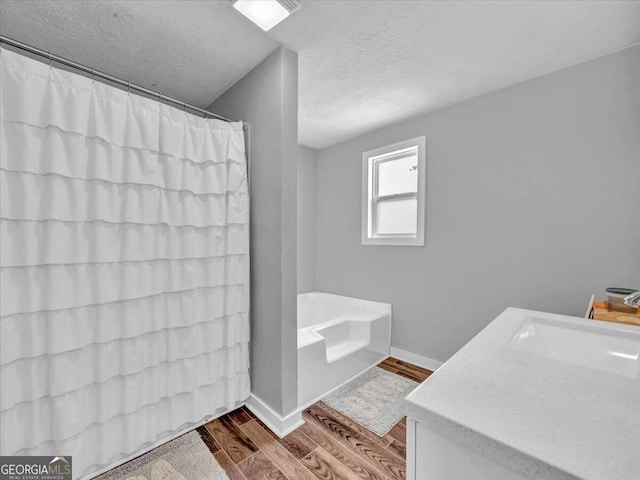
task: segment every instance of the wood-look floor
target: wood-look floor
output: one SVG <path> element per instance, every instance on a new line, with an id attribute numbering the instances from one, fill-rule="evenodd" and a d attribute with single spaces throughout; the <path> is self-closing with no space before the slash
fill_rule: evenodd
<path id="1" fill-rule="evenodd" d="M 406 475 L 405 448 L 406 422 L 404 417 L 385 437 L 379 437 L 323 403 L 318 402 L 303 412 L 305 424 L 281 440 L 247 409 L 241 408 L 198 428 L 199 433 L 231 480 L 404 480 Z M 433 372 L 408 363 L 390 358 L 378 365 L 386 370 L 419 382 L 424 381 Z"/>

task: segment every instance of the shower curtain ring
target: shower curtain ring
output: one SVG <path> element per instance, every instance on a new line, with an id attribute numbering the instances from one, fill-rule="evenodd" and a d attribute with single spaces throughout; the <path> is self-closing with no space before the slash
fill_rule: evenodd
<path id="1" fill-rule="evenodd" d="M 48 52 L 49 58 L 49 66 L 51 69 L 52 65 L 53 60 L 51 51 Z"/>
<path id="2" fill-rule="evenodd" d="M 91 78 L 93 83 L 95 83 L 95 68 L 92 67 L 92 76 Z"/>
<path id="3" fill-rule="evenodd" d="M 127 91 L 130 96 L 131 85 L 131 83 L 129 80 L 127 83 Z"/>
<path id="4" fill-rule="evenodd" d="M 184 112 L 187 113 L 187 104 L 188 103 L 184 102 Z"/>

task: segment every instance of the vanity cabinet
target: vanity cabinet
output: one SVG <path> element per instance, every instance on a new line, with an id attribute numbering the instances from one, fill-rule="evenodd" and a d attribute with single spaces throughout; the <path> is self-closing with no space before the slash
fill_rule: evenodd
<path id="1" fill-rule="evenodd" d="M 526 477 L 464 446 L 433 431 L 418 421 L 407 417 L 407 480 L 458 480 L 463 479 L 486 480 L 526 480 Z"/>
<path id="2" fill-rule="evenodd" d="M 407 479 L 415 480 L 522 480 L 526 478 L 552 480 L 639 479 L 640 461 L 638 450 L 629 439 L 634 437 L 640 424 L 640 373 L 637 353 L 640 347 L 640 331 L 638 327 L 608 322 L 599 322 L 549 313 L 509 308 L 495 319 L 442 366 L 405 398 L 404 405 L 407 418 Z"/>

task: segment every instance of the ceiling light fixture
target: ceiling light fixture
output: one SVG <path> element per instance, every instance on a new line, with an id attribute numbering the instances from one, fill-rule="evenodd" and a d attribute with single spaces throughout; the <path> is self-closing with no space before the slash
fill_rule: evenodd
<path id="1" fill-rule="evenodd" d="M 269 30 L 301 8 L 301 4 L 296 0 L 232 0 L 233 7 L 242 14 L 265 31 Z"/>

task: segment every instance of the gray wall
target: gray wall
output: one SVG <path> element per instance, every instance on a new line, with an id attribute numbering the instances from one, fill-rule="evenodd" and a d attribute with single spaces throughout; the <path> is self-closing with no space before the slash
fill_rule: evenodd
<path id="1" fill-rule="evenodd" d="M 249 148 L 251 207 L 251 309 L 251 369 L 252 393 L 269 405 L 274 411 L 284 416 L 297 409 L 296 251 L 297 177 L 298 146 L 297 141 L 297 54 L 280 47 L 246 76 L 210 105 L 210 109 L 219 114 L 246 121 L 250 124 Z"/>
<path id="2" fill-rule="evenodd" d="M 640 287 L 640 45 L 371 133 L 317 152 L 317 285 L 319 290 L 394 304 L 393 347 L 444 361 L 508 306 L 513 306 L 583 316 L 592 292 L 603 298 L 605 286 Z M 427 138 L 426 246 L 420 247 L 361 246 L 361 155 L 363 151 L 424 134 Z"/>
<path id="3" fill-rule="evenodd" d="M 297 262 L 298 293 L 316 291 L 316 231 L 315 227 L 316 217 L 316 172 L 316 151 L 300 145 L 298 160 L 297 201 L 297 227 L 298 231 Z"/>

